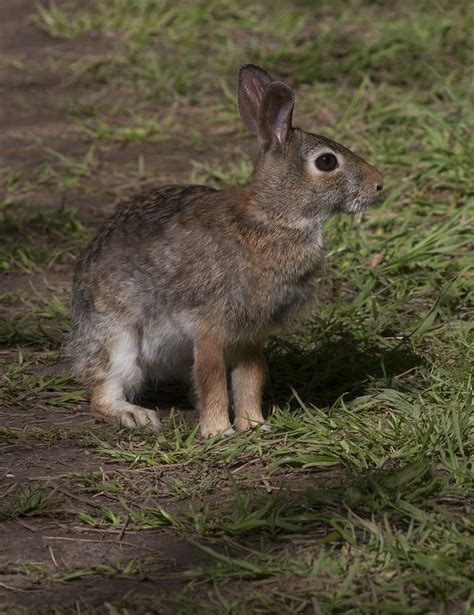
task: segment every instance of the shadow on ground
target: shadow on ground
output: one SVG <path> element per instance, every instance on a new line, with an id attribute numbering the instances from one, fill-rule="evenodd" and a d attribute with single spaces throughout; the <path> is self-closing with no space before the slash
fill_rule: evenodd
<path id="1" fill-rule="evenodd" d="M 343 394 L 347 401 L 368 393 L 373 380 L 385 380 L 387 388 L 391 386 L 391 381 L 398 376 L 423 364 L 423 358 L 415 353 L 403 343 L 391 348 L 357 340 L 350 332 L 342 331 L 336 338 L 310 348 L 285 340 L 272 340 L 267 352 L 269 369 L 268 381 L 265 398 L 267 405 L 273 404 L 280 405 L 296 402 L 293 389 L 304 403 L 321 407 L 332 406 Z"/>

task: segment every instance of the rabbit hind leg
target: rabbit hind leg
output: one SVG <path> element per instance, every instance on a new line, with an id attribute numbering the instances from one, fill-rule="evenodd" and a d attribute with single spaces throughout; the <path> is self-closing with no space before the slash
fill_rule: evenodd
<path id="1" fill-rule="evenodd" d="M 156 411 L 133 404 L 130 400 L 142 387 L 144 380 L 144 375 L 139 359 L 139 337 L 132 332 L 123 330 L 117 337 L 108 354 L 108 359 L 93 380 L 90 387 L 91 393 L 91 409 L 108 421 L 132 429 L 141 429 L 158 433 L 160 426 L 160 422 Z"/>

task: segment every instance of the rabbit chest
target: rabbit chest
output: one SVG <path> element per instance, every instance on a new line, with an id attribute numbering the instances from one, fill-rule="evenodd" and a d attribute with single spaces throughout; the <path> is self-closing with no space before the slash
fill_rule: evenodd
<path id="1" fill-rule="evenodd" d="M 315 264 L 299 274 L 291 276 L 285 276 L 275 271 L 265 271 L 258 275 L 253 275 L 244 287 L 239 289 L 244 300 L 231 318 L 247 329 L 251 328 L 255 331 L 259 329 L 269 332 L 288 326 L 303 316 L 309 310 L 315 299 L 318 285 L 318 279 L 319 263 Z"/>
<path id="2" fill-rule="evenodd" d="M 232 282 L 226 293 L 225 310 L 226 326 L 234 325 L 236 335 L 239 329 L 265 334 L 287 326 L 304 315 L 313 303 L 317 292 L 319 272 L 321 268 L 323 239 L 319 231 L 307 235 L 295 234 L 289 237 L 285 235 L 271 237 L 257 246 L 244 245 L 240 253 L 226 255 L 227 259 L 234 262 Z"/>

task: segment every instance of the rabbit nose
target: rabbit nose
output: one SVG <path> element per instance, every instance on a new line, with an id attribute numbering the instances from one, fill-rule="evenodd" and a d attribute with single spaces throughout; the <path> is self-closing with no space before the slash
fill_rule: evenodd
<path id="1" fill-rule="evenodd" d="M 383 189 L 384 184 L 382 175 L 379 173 L 377 169 L 374 169 L 375 175 L 374 173 L 375 187 L 376 191 L 379 192 Z"/>

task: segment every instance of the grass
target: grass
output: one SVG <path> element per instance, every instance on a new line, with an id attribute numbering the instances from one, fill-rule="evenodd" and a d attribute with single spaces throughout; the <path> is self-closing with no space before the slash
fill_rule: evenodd
<path id="1" fill-rule="evenodd" d="M 31 484 L 23 488 L 13 484 L 2 492 L 2 507 L 0 511 L 0 517 L 2 520 L 10 518 L 21 517 L 42 516 L 52 512 L 57 508 L 58 500 L 53 500 L 49 498 L 42 486 L 35 484 Z"/>
<path id="2" fill-rule="evenodd" d="M 468 2 L 379 3 L 370 1 L 233 3 L 226 0 L 186 2 L 114 0 L 87 4 L 43 2 L 36 8 L 35 27 L 80 53 L 49 58 L 68 88 L 62 109 L 81 146 L 71 150 L 52 144 L 32 172 L 16 167 L 2 169 L 2 248 L 0 264 L 5 279 L 27 282 L 47 274 L 49 282 L 35 292 L 10 287 L 1 297 L 8 314 L 0 330 L 5 357 L 0 406 L 32 420 L 29 429 L 6 421 L 0 433 L 1 449 L 22 459 L 59 457 L 71 449 L 78 462 L 59 462 L 46 482 L 13 479 L 4 494 L 6 523 L 55 523 L 69 541 L 111 538 L 116 544 L 145 536 L 152 555 L 80 560 L 54 566 L 51 561 L 0 568 L 6 584 L 55 590 L 54 613 L 101 613 L 106 599 L 110 613 L 148 612 L 157 605 L 145 590 L 147 577 L 157 584 L 163 613 L 470 613 L 474 607 L 472 523 L 474 431 L 472 405 L 472 238 L 474 141 L 471 83 L 474 54 L 469 39 L 474 23 Z M 235 74 L 240 61 L 257 61 L 296 88 L 295 123 L 346 144 L 382 169 L 386 187 L 381 205 L 365 216 L 336 218 L 327 225 L 327 266 L 321 281 L 321 301 L 310 318 L 297 329 L 266 344 L 269 370 L 264 402 L 272 430 L 201 441 L 186 412 L 163 413 L 163 432 L 154 437 L 101 426 L 55 425 L 56 413 L 85 402 L 84 393 L 61 362 L 60 342 L 68 326 L 67 289 L 55 276 L 64 274 L 102 216 L 105 200 L 121 199 L 154 176 L 160 181 L 191 181 L 212 185 L 245 184 L 252 170 L 252 152 L 235 107 Z M 192 545 L 196 553 L 171 565 L 156 555 L 169 537 Z M 139 586 L 131 595 L 105 594 L 108 581 L 133 578 Z M 105 587 L 100 600 L 79 589 L 88 578 Z M 32 612 L 9 590 L 3 589 L 13 613 Z M 34 423 L 39 408 L 51 414 L 50 422 Z M 68 195 L 67 208 L 51 208 L 58 196 Z M 79 202 L 86 195 L 97 214 L 93 216 Z M 45 190 L 51 195 L 48 208 L 37 204 Z M 82 464 L 78 450 L 94 463 Z M 21 58 L 21 70 L 28 70 L 28 58 Z"/>
<path id="3" fill-rule="evenodd" d="M 63 260 L 75 249 L 84 244 L 84 239 L 88 237 L 88 232 L 71 211 L 65 210 L 46 212 L 30 210 L 22 214 L 10 207 L 0 214 L 2 245 L 0 253 L 0 269 L 4 272 L 19 272 L 29 274 L 49 266 L 55 262 Z"/>

